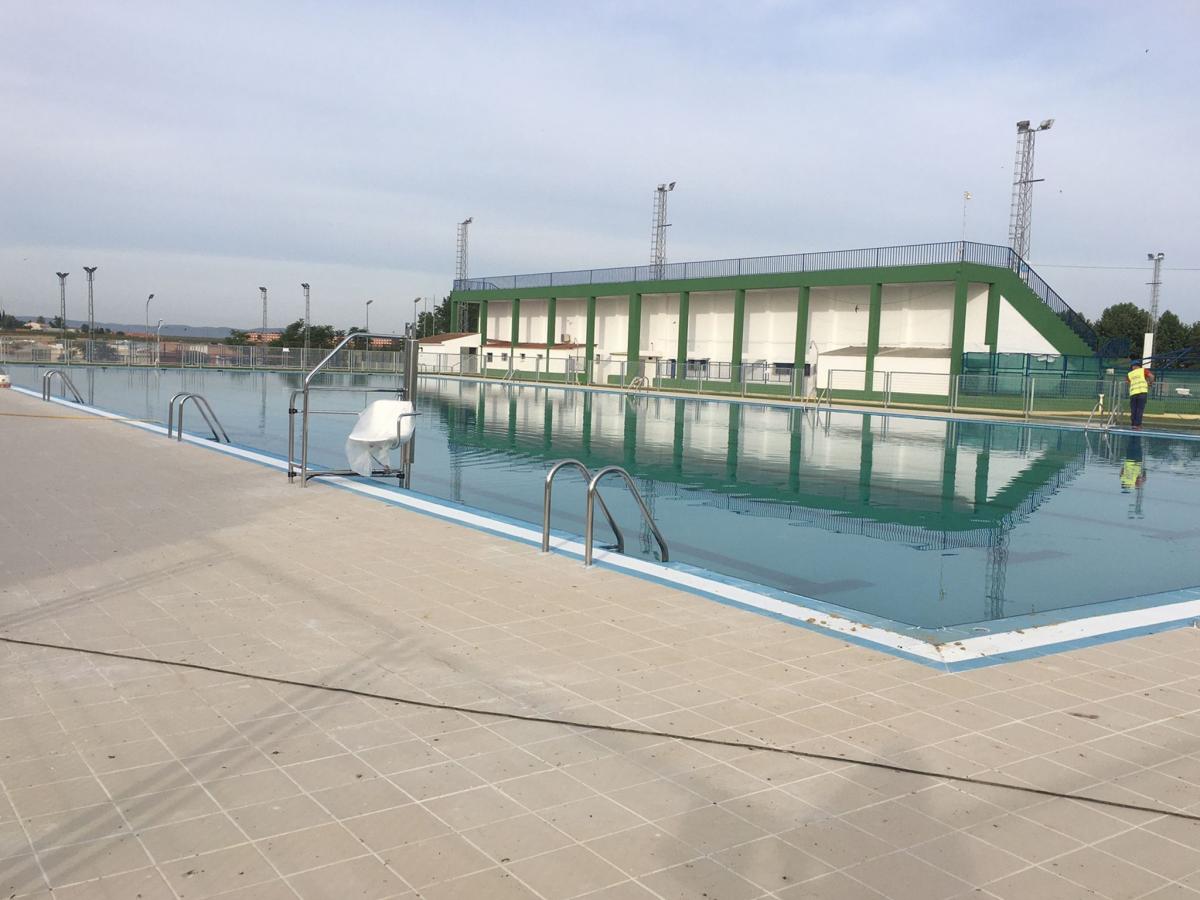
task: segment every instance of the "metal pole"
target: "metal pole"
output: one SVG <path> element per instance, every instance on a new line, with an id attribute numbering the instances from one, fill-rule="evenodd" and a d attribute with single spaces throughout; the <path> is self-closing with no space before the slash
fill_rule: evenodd
<path id="1" fill-rule="evenodd" d="M 307 365 L 308 354 L 310 343 L 310 286 L 307 282 L 300 285 L 303 289 L 305 302 L 304 323 L 304 365 Z"/>
<path id="2" fill-rule="evenodd" d="M 88 289 L 88 320 L 89 324 L 87 350 L 86 356 L 89 362 L 92 360 L 95 329 L 94 304 L 93 289 L 94 275 L 98 267 L 94 266 L 90 267 L 85 266 L 84 269 L 87 277 Z"/>
<path id="3" fill-rule="evenodd" d="M 264 286 L 260 286 L 259 289 L 261 293 L 262 303 L 262 342 L 266 342 L 266 333 L 268 326 L 268 289 Z"/>
<path id="4" fill-rule="evenodd" d="M 64 353 L 66 352 L 65 341 L 65 335 L 67 326 L 66 319 L 65 282 L 69 274 L 65 272 L 56 273 L 60 281 L 60 336 L 64 343 Z"/>
<path id="5" fill-rule="evenodd" d="M 419 344 L 417 340 L 410 338 L 405 341 L 404 381 L 405 387 L 405 399 L 415 405 L 417 392 Z"/>

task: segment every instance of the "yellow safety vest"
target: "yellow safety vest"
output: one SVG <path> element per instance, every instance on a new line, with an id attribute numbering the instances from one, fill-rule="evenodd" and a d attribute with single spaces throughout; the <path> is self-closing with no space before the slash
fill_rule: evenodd
<path id="1" fill-rule="evenodd" d="M 1142 472 L 1142 465 L 1136 461 L 1130 460 L 1125 460 L 1123 464 L 1120 476 L 1120 481 L 1123 489 L 1128 490 L 1135 487 Z"/>
<path id="2" fill-rule="evenodd" d="M 1131 371 L 1128 373 L 1129 389 L 1130 396 L 1134 396 L 1148 393 L 1148 385 L 1144 369 L 1140 367 L 1129 370 Z"/>

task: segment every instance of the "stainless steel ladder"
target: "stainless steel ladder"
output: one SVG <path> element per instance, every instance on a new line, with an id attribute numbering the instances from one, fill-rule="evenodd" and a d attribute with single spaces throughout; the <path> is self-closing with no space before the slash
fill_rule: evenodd
<path id="1" fill-rule="evenodd" d="M 83 399 L 66 372 L 58 368 L 47 371 L 42 377 L 42 401 L 50 401 L 53 376 L 58 376 L 65 392 L 69 390 L 77 404 L 83 404 Z"/>
<path id="2" fill-rule="evenodd" d="M 187 402 L 191 400 L 205 420 L 213 434 L 213 440 L 217 442 L 232 443 L 207 399 L 198 393 L 190 392 L 179 392 L 169 400 L 167 432 L 168 438 L 175 436 L 178 441 L 182 442 L 183 432 L 184 408 Z M 176 409 L 178 409 L 177 428 L 176 425 Z"/>
<path id="3" fill-rule="evenodd" d="M 588 484 L 592 481 L 593 474 L 583 463 L 575 459 L 566 459 L 554 463 L 545 478 L 544 493 L 542 542 L 541 547 L 542 553 L 548 553 L 550 548 L 550 530 L 553 482 L 558 472 L 565 468 L 574 468 L 580 472 Z M 602 497 L 599 497 L 601 508 L 616 539 L 616 548 L 618 552 L 624 553 L 624 536 Z"/>
<path id="4" fill-rule="evenodd" d="M 625 481 L 659 547 L 661 562 L 669 562 L 669 551 L 667 543 L 658 527 L 632 477 L 624 468 L 613 465 L 603 467 L 593 474 L 582 462 L 574 459 L 557 461 L 547 473 L 544 492 L 542 552 L 549 552 L 551 497 L 553 479 L 562 468 L 572 467 L 577 469 L 588 479 L 586 501 L 584 547 L 584 566 L 591 566 L 593 562 L 594 528 L 594 513 L 597 499 L 617 539 L 617 552 L 624 553 L 624 540 L 623 535 L 599 492 L 600 481 L 607 475 L 614 474 L 620 475 Z"/>

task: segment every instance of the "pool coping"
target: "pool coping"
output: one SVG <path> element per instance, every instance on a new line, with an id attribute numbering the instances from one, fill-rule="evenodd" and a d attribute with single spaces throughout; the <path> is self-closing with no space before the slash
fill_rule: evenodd
<path id="1" fill-rule="evenodd" d="M 1070 608 L 1017 620 L 996 620 L 1012 625 L 1031 619 L 1033 623 L 987 634 L 970 634 L 970 625 L 937 630 L 948 639 L 935 640 L 915 635 L 913 626 L 850 610 L 819 600 L 772 589 L 685 564 L 659 562 L 631 557 L 598 547 L 594 555 L 596 564 L 900 657 L 948 671 L 993 665 L 1158 631 L 1200 624 L 1200 586 L 1104 602 L 1105 612 L 1069 619 Z M 321 483 L 520 542 L 540 547 L 541 529 L 520 521 L 420 493 L 338 476 L 320 479 Z M 287 471 L 286 459 L 242 445 L 214 443 L 210 438 L 183 432 L 183 441 L 280 471 Z M 139 420 L 98 408 L 53 397 L 50 402 L 166 437 L 166 426 Z M 552 532 L 551 551 L 583 560 L 584 547 L 576 536 Z M 40 400 L 38 392 L 14 385 L 11 390 Z"/>

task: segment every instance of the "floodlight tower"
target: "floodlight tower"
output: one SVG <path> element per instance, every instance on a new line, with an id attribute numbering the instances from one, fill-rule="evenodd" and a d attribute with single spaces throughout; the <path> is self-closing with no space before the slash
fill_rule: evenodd
<path id="1" fill-rule="evenodd" d="M 652 221 L 652 257 L 651 264 L 654 268 L 654 278 L 663 278 L 663 268 L 666 262 L 666 228 L 671 226 L 667 219 L 667 194 L 675 189 L 676 181 L 660 184 L 656 187 Z"/>
<path id="2" fill-rule="evenodd" d="M 457 225 L 456 272 L 456 280 L 465 280 L 468 276 L 468 230 L 473 221 L 473 217 L 469 217 Z"/>
<path id="3" fill-rule="evenodd" d="M 304 347 L 305 365 L 307 365 L 307 361 L 309 346 L 310 308 L 310 285 L 307 283 L 301 283 L 304 294 L 305 302 L 304 325 Z"/>
<path id="4" fill-rule="evenodd" d="M 262 330 L 263 334 L 262 341 L 266 340 L 265 334 L 268 327 L 268 289 L 264 286 L 260 286 L 259 290 L 261 294 L 262 304 Z"/>
<path id="5" fill-rule="evenodd" d="M 1146 363 L 1150 365 L 1154 350 L 1154 342 L 1157 325 L 1161 282 L 1161 269 L 1165 254 L 1161 252 L 1147 254 L 1147 259 L 1153 263 L 1153 279 L 1149 284 L 1151 288 L 1151 297 L 1149 325 L 1144 341 L 1143 356 Z"/>
<path id="6" fill-rule="evenodd" d="M 87 277 L 88 291 L 88 304 L 87 304 L 89 328 L 88 334 L 87 353 L 88 362 L 92 359 L 95 336 L 95 327 L 94 306 L 93 289 L 94 275 L 98 267 L 94 266 L 88 267 L 88 266 L 83 267 Z"/>
<path id="7" fill-rule="evenodd" d="M 469 237 L 468 230 L 473 221 L 473 217 L 469 217 L 457 225 L 456 272 L 456 282 L 460 288 L 466 288 L 464 283 L 468 276 L 468 241 Z M 462 313 L 460 308 L 459 322 L 451 323 L 451 330 L 462 331 Z"/>
<path id="8" fill-rule="evenodd" d="M 1033 184 L 1044 179 L 1033 179 L 1036 133 L 1051 129 L 1055 120 L 1051 118 L 1043 121 L 1036 128 L 1032 128 L 1028 119 L 1017 123 L 1017 144 L 1013 175 L 1013 188 L 1009 237 L 1010 246 L 1023 261 L 1028 258 L 1030 247 L 1032 196 Z"/>
<path id="9" fill-rule="evenodd" d="M 69 273 L 63 272 L 57 272 L 56 274 L 60 281 L 60 319 L 61 331 L 65 336 L 66 326 L 66 322 L 65 283 Z"/>

